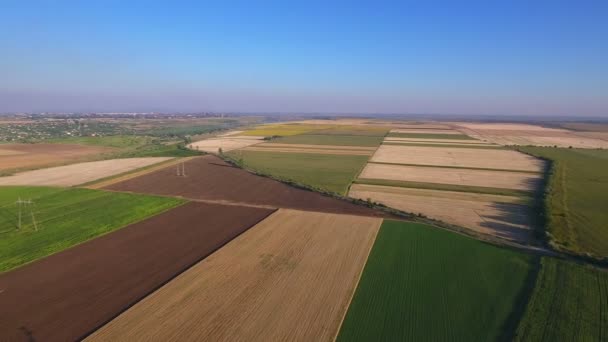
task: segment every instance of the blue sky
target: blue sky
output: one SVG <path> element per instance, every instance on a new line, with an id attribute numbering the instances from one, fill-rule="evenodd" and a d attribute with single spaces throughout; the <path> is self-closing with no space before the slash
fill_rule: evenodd
<path id="1" fill-rule="evenodd" d="M 197 2 L 173 1 L 45 1 L 1 1 L 0 9 L 0 112 L 17 111 L 188 111 L 491 114 L 608 116 L 608 1 L 603 1 L 430 1 L 418 2 L 242 1 Z"/>

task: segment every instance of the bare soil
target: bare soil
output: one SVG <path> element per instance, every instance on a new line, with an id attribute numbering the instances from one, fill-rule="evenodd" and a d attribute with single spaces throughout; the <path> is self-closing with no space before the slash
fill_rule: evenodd
<path id="1" fill-rule="evenodd" d="M 313 211 L 370 216 L 386 216 L 386 214 L 372 209 L 333 198 L 311 191 L 295 188 L 269 178 L 257 176 L 237 167 L 228 164 L 216 156 L 209 155 L 193 158 L 185 163 L 186 177 L 177 176 L 176 167 L 169 167 L 105 187 L 109 190 L 183 197 L 198 200 L 227 201 L 237 204 L 267 205 L 277 208 L 288 208 Z"/>
<path id="2" fill-rule="evenodd" d="M 382 220 L 377 218 L 304 212 L 289 210 L 280 210 L 131 308 L 91 336 L 88 340 L 97 341 L 134 340 L 187 341 L 333 341 L 348 307 L 368 255 Z"/>
<path id="3" fill-rule="evenodd" d="M 73 341 L 83 338 L 161 286 L 269 215 L 272 210 L 197 203 L 190 203 L 90 241 L 4 274 L 0 275 L 0 341 Z"/>

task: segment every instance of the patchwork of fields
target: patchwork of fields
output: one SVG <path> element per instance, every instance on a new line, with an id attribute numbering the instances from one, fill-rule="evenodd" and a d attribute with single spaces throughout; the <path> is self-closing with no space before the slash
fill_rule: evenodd
<path id="1" fill-rule="evenodd" d="M 0 144 L 0 171 L 14 169 L 37 167 L 49 165 L 55 165 L 67 162 L 79 160 L 84 157 L 102 153 L 106 153 L 114 150 L 113 148 L 100 146 L 91 146 L 76 144 Z"/>
<path id="2" fill-rule="evenodd" d="M 526 147 L 519 152 L 484 140 L 472 130 L 535 131 L 559 139 L 563 133 L 536 126 L 445 123 L 358 119 L 338 119 L 262 125 L 230 132 L 190 144 L 190 148 L 220 154 L 172 159 L 153 159 L 164 163 L 122 164 L 126 159 L 46 169 L 18 175 L 32 184 L 55 184 L 61 187 L 0 186 L 0 340 L 21 341 L 110 340 L 377 341 L 429 340 L 438 341 L 508 341 L 604 340 L 608 335 L 608 273 L 583 259 L 573 262 L 548 256 L 568 257 L 562 251 L 606 257 L 605 205 L 607 158 L 606 151 Z M 363 205 L 335 197 L 337 193 L 413 213 L 417 213 L 494 237 L 492 244 L 383 211 L 371 203 Z M 545 195 L 547 227 L 554 251 L 512 243 L 536 244 L 530 230 L 537 227 L 540 196 L 546 163 L 537 157 L 552 160 L 551 179 Z M 100 140 L 100 145 L 118 148 L 128 141 L 124 136 Z M 95 180 L 96 190 L 68 187 Z M 93 146 L 99 143 L 92 137 L 83 137 L 81 143 Z M 301 187 L 335 193 L 331 197 Z M 18 204 L 20 199 L 30 200 L 35 204 Z M 242 166 L 265 176 L 242 170 Z M 235 166 L 221 159 L 230 157 Z"/>
<path id="3" fill-rule="evenodd" d="M 543 161 L 533 157 L 474 139 L 454 130 L 422 129 L 409 128 L 405 134 L 403 129 L 391 131 L 360 174 L 354 185 L 350 187 L 349 196 L 360 199 L 377 202 L 401 210 L 422 215 L 472 229 L 478 233 L 487 234 L 510 240 L 527 243 L 532 239 L 532 221 L 527 203 L 538 190 L 542 183 Z M 459 145 L 456 141 L 466 142 Z"/>

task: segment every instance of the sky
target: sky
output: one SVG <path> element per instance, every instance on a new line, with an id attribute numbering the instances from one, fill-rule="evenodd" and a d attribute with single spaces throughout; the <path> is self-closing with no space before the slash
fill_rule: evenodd
<path id="1" fill-rule="evenodd" d="M 608 116 L 608 1 L 380 1 L 55 1 L 2 0 L 0 4 L 0 112 L 203 112 L 389 114 L 528 115 Z"/>

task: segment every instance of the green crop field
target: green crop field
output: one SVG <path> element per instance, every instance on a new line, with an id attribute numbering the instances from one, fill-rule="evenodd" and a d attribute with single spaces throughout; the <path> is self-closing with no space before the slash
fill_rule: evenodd
<path id="1" fill-rule="evenodd" d="M 349 186 L 367 162 L 368 156 L 340 155 L 332 155 L 301 153 L 262 152 L 256 151 L 232 151 L 227 154 L 236 159 L 242 158 L 245 167 L 286 180 L 292 180 L 316 188 L 345 195 Z"/>
<path id="2" fill-rule="evenodd" d="M 372 147 L 379 146 L 383 140 L 383 136 L 346 135 L 339 135 L 331 134 L 327 135 L 317 134 L 302 134 L 286 137 L 284 137 L 272 140 L 271 143 L 305 144 L 322 145 L 351 146 L 361 146 Z"/>
<path id="3" fill-rule="evenodd" d="M 470 140 L 477 140 L 464 134 L 443 134 L 439 133 L 435 134 L 431 133 L 389 133 L 387 137 L 413 138 L 426 139 L 447 139 Z"/>
<path id="4" fill-rule="evenodd" d="M 338 341 L 491 341 L 504 338 L 517 327 L 512 313 L 519 310 L 529 277 L 533 274 L 532 256 L 496 247 L 459 235 L 420 224 L 385 220 L 373 247 L 338 337 Z"/>
<path id="5" fill-rule="evenodd" d="M 128 225 L 183 203 L 181 200 L 161 197 L 109 192 L 85 189 L 69 189 L 42 187 L 1 187 L 0 192 L 0 273 L 70 247 L 77 244 Z M 22 227 L 18 230 L 18 208 L 15 202 L 19 199 L 31 199 L 34 203 L 30 208 L 22 208 Z M 31 216 L 33 211 L 36 222 L 35 226 Z"/>
<path id="6" fill-rule="evenodd" d="M 129 135 L 131 136 L 123 135 L 118 135 L 114 136 L 88 137 L 79 137 L 61 138 L 48 140 L 48 142 L 56 143 L 77 144 L 101 146 L 119 148 L 132 148 L 148 144 L 152 139 L 151 137 L 139 136 Z"/>
<path id="7" fill-rule="evenodd" d="M 551 258 L 544 257 L 542 261 L 542 266 L 532 295 L 517 332 L 516 341 L 606 341 L 608 337 L 608 273 L 597 269 Z"/>
<path id="8" fill-rule="evenodd" d="M 608 150 L 586 150 L 536 147 L 520 147 L 519 150 L 553 161 L 553 168 L 550 176 L 548 192 L 544 195 L 547 214 L 547 227 L 552 242 L 561 247 L 577 253 L 590 253 L 597 256 L 604 257 L 608 256 L 608 210 L 606 210 L 608 202 Z"/>

